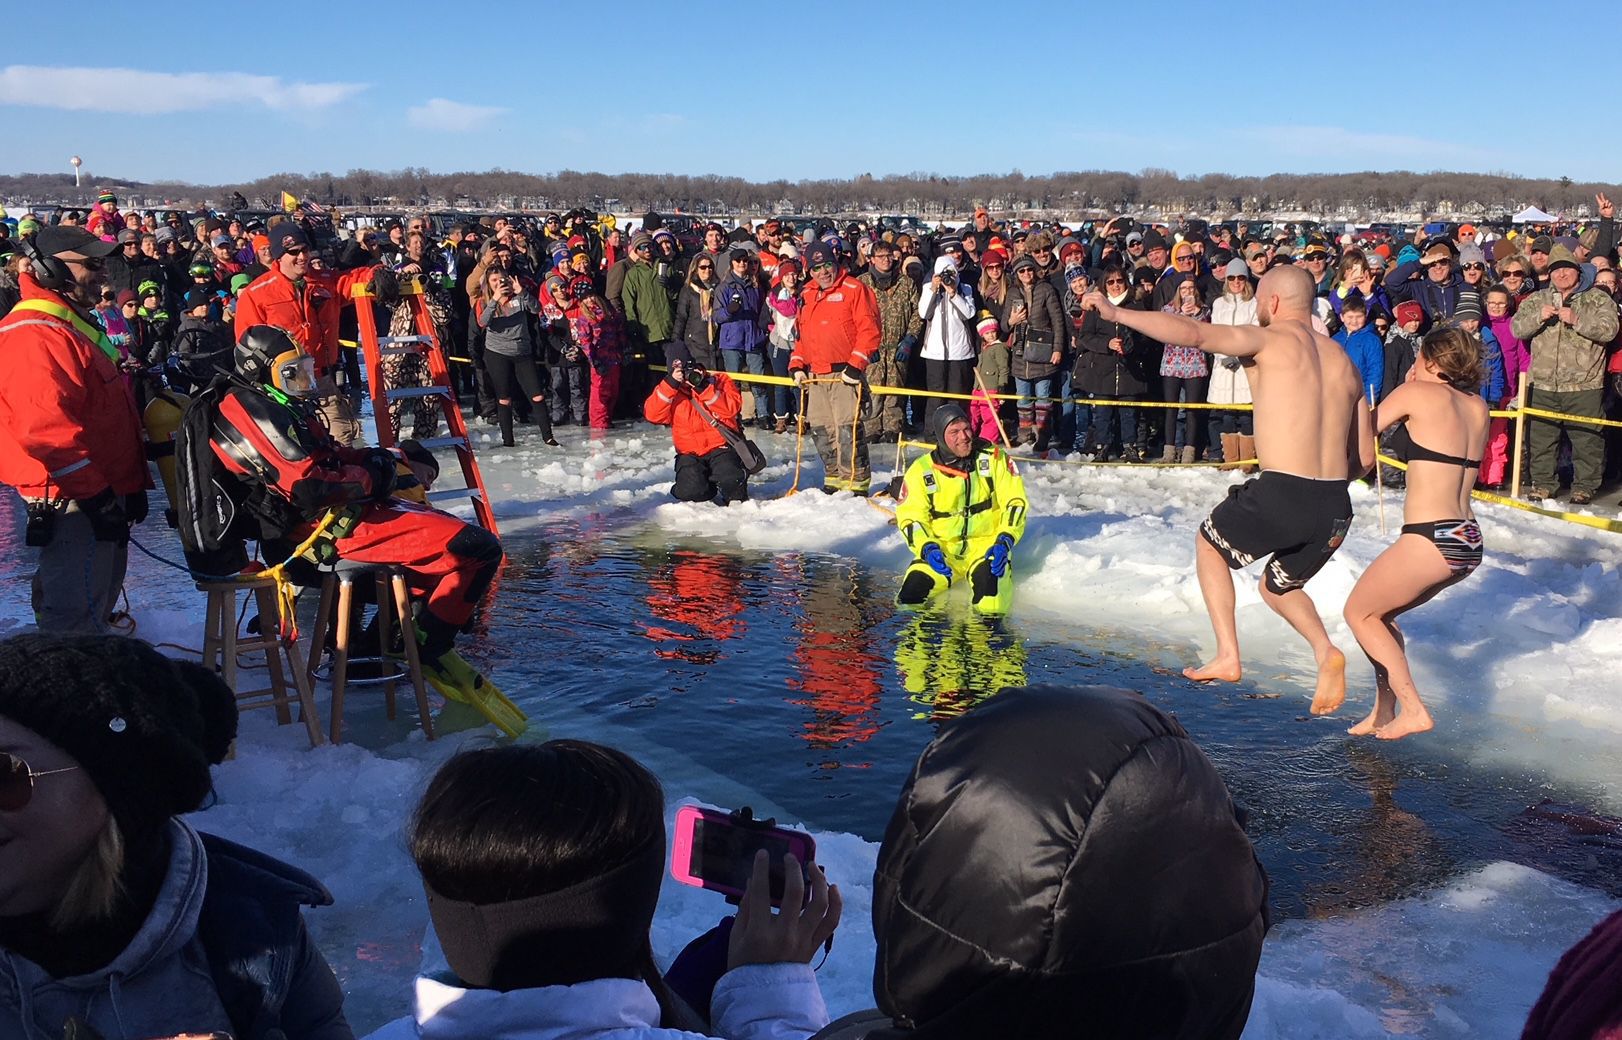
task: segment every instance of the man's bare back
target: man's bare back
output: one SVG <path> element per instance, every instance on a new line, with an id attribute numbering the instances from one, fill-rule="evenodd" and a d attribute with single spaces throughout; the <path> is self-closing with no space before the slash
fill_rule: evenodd
<path id="1" fill-rule="evenodd" d="M 1237 681 L 1242 675 L 1234 616 L 1234 593 L 1230 572 L 1272 553 L 1262 580 L 1263 599 L 1311 643 L 1319 669 L 1312 710 L 1317 715 L 1337 710 L 1345 697 L 1344 656 L 1332 643 L 1302 585 L 1329 559 L 1344 537 L 1352 515 L 1345 483 L 1373 463 L 1373 448 L 1369 412 L 1358 373 L 1340 346 L 1310 327 L 1313 281 L 1303 270 L 1283 266 L 1264 274 L 1256 291 L 1259 326 L 1216 326 L 1175 315 L 1115 308 L 1096 291 L 1085 296 L 1082 305 L 1156 340 L 1243 358 L 1253 397 L 1257 453 L 1264 474 L 1232 492 L 1202 525 L 1196 551 L 1199 580 L 1219 645 L 1215 657 L 1201 667 L 1185 669 L 1185 676 L 1200 681 Z"/>

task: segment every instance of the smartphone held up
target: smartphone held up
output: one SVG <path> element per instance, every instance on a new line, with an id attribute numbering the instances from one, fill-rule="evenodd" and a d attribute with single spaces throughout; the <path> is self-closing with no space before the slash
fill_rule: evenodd
<path id="1" fill-rule="evenodd" d="M 763 849 L 768 852 L 771 907 L 781 908 L 785 885 L 784 854 L 793 854 L 808 885 L 815 854 L 815 843 L 810 834 L 753 820 L 746 809 L 739 815 L 694 806 L 682 806 L 676 813 L 670 874 L 680 883 L 715 891 L 735 900 L 741 898 L 750 878 L 756 853 Z"/>

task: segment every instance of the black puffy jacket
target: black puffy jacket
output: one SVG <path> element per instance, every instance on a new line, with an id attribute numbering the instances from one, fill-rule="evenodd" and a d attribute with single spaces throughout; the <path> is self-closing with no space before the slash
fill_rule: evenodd
<path id="1" fill-rule="evenodd" d="M 903 790 L 879 853 L 873 896 L 876 1001 L 898 1033 L 882 1028 L 864 1035 L 933 1038 L 1238 1038 L 1248 1018 L 1263 938 L 1270 923 L 1267 880 L 1214 765 L 1178 724 L 1136 694 L 1105 688 L 1010 688 L 946 726 L 923 753 Z"/>

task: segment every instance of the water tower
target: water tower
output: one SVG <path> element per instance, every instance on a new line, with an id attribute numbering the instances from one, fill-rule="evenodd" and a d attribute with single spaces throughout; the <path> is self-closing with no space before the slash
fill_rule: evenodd
<path id="1" fill-rule="evenodd" d="M 74 169 L 75 181 L 75 187 L 80 188 L 80 168 L 82 165 L 82 157 L 75 155 L 70 158 L 70 163 Z"/>

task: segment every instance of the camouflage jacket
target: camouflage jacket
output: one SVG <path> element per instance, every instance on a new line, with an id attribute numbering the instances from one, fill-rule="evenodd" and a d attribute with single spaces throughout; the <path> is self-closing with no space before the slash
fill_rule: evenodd
<path id="1" fill-rule="evenodd" d="M 922 335 L 923 322 L 918 313 L 919 291 L 910 278 L 898 273 L 889 289 L 883 291 L 877 287 L 872 273 L 863 273 L 858 279 L 872 289 L 878 302 L 880 319 L 880 341 L 882 350 L 892 351 L 902 338 L 911 335 L 915 340 Z"/>
<path id="2" fill-rule="evenodd" d="M 1568 392 L 1599 389 L 1603 386 L 1607 346 L 1618 334 L 1618 307 L 1604 291 L 1578 289 L 1564 301 L 1573 309 L 1576 324 L 1569 327 L 1554 317 L 1545 323 L 1540 316 L 1544 305 L 1560 307 L 1558 293 L 1551 287 L 1533 293 L 1519 304 L 1511 324 L 1512 333 L 1527 344 L 1531 354 L 1530 382 L 1534 388 L 1552 392 Z"/>

